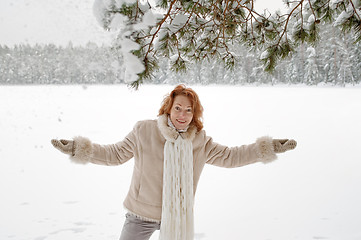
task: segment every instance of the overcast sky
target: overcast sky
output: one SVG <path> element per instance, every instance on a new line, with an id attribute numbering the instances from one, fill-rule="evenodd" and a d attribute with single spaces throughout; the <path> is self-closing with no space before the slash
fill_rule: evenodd
<path id="1" fill-rule="evenodd" d="M 100 44 L 103 43 L 109 44 L 112 36 L 104 31 L 98 24 L 95 19 L 92 8 L 94 0 L 24 0 L 0 0 L 0 44 L 10 46 L 21 43 L 28 43 L 32 44 L 39 43 L 53 43 L 57 45 L 66 45 L 70 40 L 75 45 L 83 45 L 90 41 Z M 282 0 L 273 1 L 267 0 L 257 0 L 256 4 L 260 7 L 269 9 L 271 12 L 282 7 Z"/>

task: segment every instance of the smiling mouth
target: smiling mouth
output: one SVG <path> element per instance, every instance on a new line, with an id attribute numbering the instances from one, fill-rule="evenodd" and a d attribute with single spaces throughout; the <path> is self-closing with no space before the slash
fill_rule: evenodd
<path id="1" fill-rule="evenodd" d="M 185 121 L 183 121 L 177 120 L 178 123 L 183 124 L 187 122 Z"/>

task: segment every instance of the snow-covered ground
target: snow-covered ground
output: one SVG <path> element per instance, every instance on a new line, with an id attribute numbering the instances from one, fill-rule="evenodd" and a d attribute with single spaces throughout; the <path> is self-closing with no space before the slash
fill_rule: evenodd
<path id="1" fill-rule="evenodd" d="M 252 143 L 260 136 L 269 135 L 278 138 L 295 138 L 299 144 L 295 150 L 279 155 L 279 161 L 265 165 L 259 163 L 235 169 L 224 169 L 206 165 L 200 180 L 195 203 L 195 221 L 196 239 L 209 240 L 229 239 L 268 240 L 316 239 L 361 240 L 361 232 L 361 88 L 253 87 L 206 86 L 192 86 L 199 94 L 205 110 L 205 130 L 217 142 L 231 146 Z M 0 86 L 0 240 L 100 240 L 118 240 L 125 217 L 122 202 L 127 193 L 132 172 L 133 160 L 122 166 L 111 167 L 92 165 L 78 165 L 71 163 L 65 155 L 54 149 L 50 143 L 51 138 L 70 138 L 77 135 L 87 136 L 94 142 L 105 144 L 122 140 L 138 120 L 156 118 L 157 112 L 164 95 L 172 90 L 173 86 L 142 86 L 139 91 L 129 90 L 125 85 L 114 86 Z M 151 239 L 157 239 L 157 233 Z"/>

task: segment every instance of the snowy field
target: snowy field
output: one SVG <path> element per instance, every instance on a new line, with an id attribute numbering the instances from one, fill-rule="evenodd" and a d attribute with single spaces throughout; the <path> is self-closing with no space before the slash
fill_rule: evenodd
<path id="1" fill-rule="evenodd" d="M 314 239 L 361 240 L 361 88 L 268 87 L 192 86 L 199 94 L 205 110 L 205 130 L 217 142 L 230 146 L 252 143 L 260 136 L 269 135 L 275 138 L 295 138 L 299 144 L 295 150 L 279 155 L 279 161 L 266 165 L 259 163 L 235 169 L 225 169 L 212 166 L 205 166 L 197 191 L 195 206 L 195 223 L 196 239 L 207 240 L 310 240 Z M 121 205 L 129 187 L 133 164 L 132 160 L 121 166 L 111 167 L 92 165 L 78 165 L 71 163 L 65 155 L 54 149 L 50 143 L 51 138 L 70 138 L 77 135 L 89 137 L 93 142 L 104 144 L 114 143 L 122 139 L 139 119 L 155 119 L 164 95 L 172 90 L 174 86 L 142 86 L 139 91 L 129 90 L 125 85 L 112 86 L 0 86 L 0 192 L 0 240 L 115 240 L 119 238 L 126 212 Z M 151 238 L 157 239 L 158 233 Z"/>

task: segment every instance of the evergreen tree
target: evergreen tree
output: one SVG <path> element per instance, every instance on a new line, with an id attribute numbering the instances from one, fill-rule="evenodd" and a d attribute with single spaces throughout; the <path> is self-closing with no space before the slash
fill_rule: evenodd
<path id="1" fill-rule="evenodd" d="M 340 68 L 338 74 L 338 79 L 341 80 L 342 85 L 351 84 L 355 84 L 355 79 L 352 72 L 352 64 L 351 66 L 352 53 L 350 50 L 349 42 L 347 40 L 348 36 L 343 34 L 343 39 L 345 39 L 345 40 L 341 42 L 340 54 L 342 59 L 340 66 Z"/>
<path id="2" fill-rule="evenodd" d="M 227 68 L 232 68 L 236 61 L 236 54 L 231 51 L 232 44 L 242 42 L 250 46 L 255 47 L 262 51 L 262 58 L 266 71 L 273 71 L 279 59 L 285 58 L 293 51 L 295 46 L 305 42 L 312 43 L 319 39 L 319 25 L 328 22 L 332 22 L 348 33 L 353 28 L 356 42 L 361 40 L 361 0 L 308 0 L 285 0 L 289 10 L 284 14 L 278 13 L 271 14 L 257 12 L 254 8 L 254 0 L 201 0 L 197 1 L 181 0 L 166 0 L 150 1 L 131 0 L 123 1 L 96 0 L 95 7 L 97 19 L 105 29 L 120 29 L 116 44 L 124 58 L 123 65 L 128 75 L 126 80 L 136 88 L 143 80 L 152 77 L 154 71 L 158 66 L 159 59 L 165 57 L 170 59 L 170 68 L 176 71 L 185 71 L 191 63 L 211 57 L 222 60 Z"/>
<path id="3" fill-rule="evenodd" d="M 359 84 L 361 80 L 361 42 L 354 43 L 354 39 L 338 30 L 327 24 L 322 24 L 320 28 L 320 39 L 317 45 L 306 43 L 294 48 L 294 54 L 290 55 L 276 66 L 272 75 L 264 73 L 264 68 L 258 58 L 261 51 L 255 47 L 251 50 L 242 44 L 233 44 L 231 50 L 236 53 L 234 66 L 233 70 L 227 68 L 225 64 L 214 58 L 200 60 L 188 67 L 188 71 L 176 73 L 170 69 L 170 60 L 163 57 L 159 63 L 159 71 L 154 74 L 154 83 L 164 83 L 175 84 L 179 83 L 196 84 L 269 84 L 273 85 L 282 83 L 289 84 L 303 84 L 316 85 L 321 83 L 339 85 Z M 97 46 L 91 43 L 84 47 L 75 47 L 70 43 L 65 48 L 53 45 L 37 45 L 22 44 L 9 48 L 5 46 L 0 46 L 0 84 L 7 84 L 104 84 L 123 83 L 123 77 L 119 63 L 119 55 L 117 49 L 113 47 Z"/>
<path id="4" fill-rule="evenodd" d="M 318 68 L 318 64 L 316 52 L 315 48 L 311 47 L 308 47 L 306 51 L 306 52 L 308 55 L 306 62 L 305 71 L 305 83 L 309 85 L 316 84 L 321 80 Z"/>

